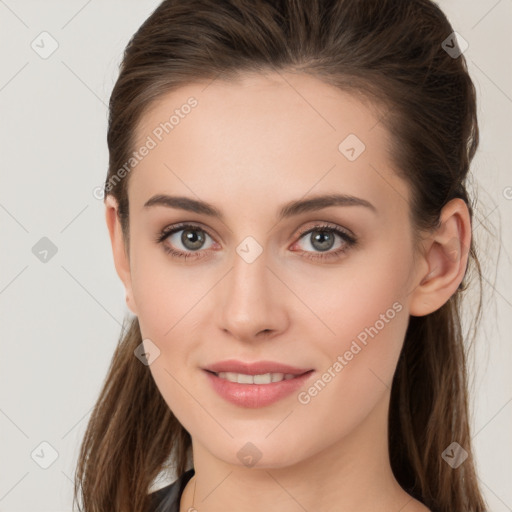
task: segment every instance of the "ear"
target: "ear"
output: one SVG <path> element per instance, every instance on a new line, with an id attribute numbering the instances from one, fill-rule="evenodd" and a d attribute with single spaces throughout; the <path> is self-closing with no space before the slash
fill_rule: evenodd
<path id="1" fill-rule="evenodd" d="M 456 198 L 447 203 L 441 212 L 440 225 L 424 242 L 424 251 L 421 257 L 421 264 L 417 267 L 422 269 L 423 275 L 419 275 L 419 283 L 411 294 L 410 309 L 410 316 L 423 316 L 433 312 L 442 307 L 457 290 L 464 276 L 466 270 L 471 239 L 471 221 L 466 203 L 461 198 Z"/>
<path id="2" fill-rule="evenodd" d="M 129 256 L 126 251 L 125 242 L 122 231 L 118 208 L 117 200 L 111 195 L 106 195 L 104 203 L 106 208 L 105 212 L 107 225 L 110 237 L 116 271 L 125 288 L 126 294 L 126 304 L 133 314 L 137 315 L 137 312 L 133 296 Z"/>

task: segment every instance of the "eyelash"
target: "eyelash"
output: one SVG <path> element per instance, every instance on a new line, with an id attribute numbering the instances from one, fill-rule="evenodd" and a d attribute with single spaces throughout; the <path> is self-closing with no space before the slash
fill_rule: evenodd
<path id="1" fill-rule="evenodd" d="M 357 239 L 340 228 L 325 224 L 320 224 L 312 227 L 306 228 L 298 233 L 299 240 L 309 233 L 318 231 L 322 232 L 333 233 L 341 237 L 345 243 L 342 247 L 332 252 L 322 252 L 313 253 L 306 251 L 302 251 L 308 259 L 315 260 L 328 260 L 337 259 L 344 253 L 356 245 Z M 214 239 L 207 231 L 198 225 L 186 223 L 181 223 L 166 228 L 158 234 L 155 241 L 159 244 L 162 244 L 165 252 L 176 258 L 183 258 L 185 261 L 191 258 L 195 260 L 201 259 L 206 256 L 204 251 L 186 252 L 176 250 L 171 248 L 164 243 L 169 236 L 177 232 L 187 229 L 198 231 L 205 233 L 211 238 Z"/>

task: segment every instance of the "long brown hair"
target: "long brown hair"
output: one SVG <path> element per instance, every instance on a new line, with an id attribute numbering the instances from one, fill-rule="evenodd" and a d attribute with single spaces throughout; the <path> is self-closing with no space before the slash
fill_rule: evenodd
<path id="1" fill-rule="evenodd" d="M 135 151 L 135 132 L 142 115 L 166 93 L 195 81 L 231 77 L 249 71 L 286 70 L 307 73 L 382 107 L 381 121 L 392 136 L 391 156 L 397 173 L 408 181 L 412 192 L 410 213 L 415 231 L 437 227 L 442 207 L 453 198 L 463 198 L 473 219 L 473 205 L 467 193 L 467 173 L 479 142 L 475 90 L 464 59 L 447 18 L 433 1 L 424 0 L 164 0 L 130 39 L 110 98 L 108 135 L 109 165 L 104 191 L 117 199 L 122 230 L 128 247 L 129 222 L 127 189 L 130 173 L 119 172 Z M 461 325 L 461 299 L 471 277 L 477 275 L 479 286 L 479 301 L 475 316 L 474 340 L 482 303 L 482 272 L 472 238 L 466 274 L 457 292 L 439 310 L 422 317 L 411 317 L 393 381 L 389 414 L 389 449 L 392 469 L 401 487 L 435 512 L 483 512 L 486 507 L 478 485 L 470 441 L 467 366 L 468 351 Z M 84 512 L 145 511 L 148 507 L 148 490 L 171 459 L 179 476 L 190 466 L 191 439 L 164 401 L 148 369 L 133 354 L 142 340 L 137 317 L 120 336 L 103 388 L 90 419 L 80 451 L 75 482 L 74 504 L 81 495 Z M 468 452 L 469 458 L 455 470 L 442 459 L 442 453 L 454 440 Z"/>

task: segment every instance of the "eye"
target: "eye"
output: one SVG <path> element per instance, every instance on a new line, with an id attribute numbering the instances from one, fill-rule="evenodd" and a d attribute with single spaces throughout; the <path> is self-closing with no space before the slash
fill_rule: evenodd
<path id="1" fill-rule="evenodd" d="M 339 227 L 323 224 L 307 228 L 299 233 L 300 240 L 305 239 L 306 244 L 305 257 L 318 260 L 327 259 L 337 259 L 357 243 L 356 238 Z M 336 243 L 336 238 L 340 239 L 336 249 L 332 250 Z M 299 244 L 297 241 L 293 247 Z"/>
<path id="2" fill-rule="evenodd" d="M 187 259 L 192 258 L 197 259 L 205 256 L 204 247 L 205 242 L 208 238 L 213 241 L 212 237 L 203 229 L 200 226 L 191 224 L 181 224 L 172 226 L 165 229 L 159 234 L 156 241 L 162 244 L 165 251 L 175 257 Z M 175 247 L 179 248 L 176 251 Z M 179 247 L 183 247 L 183 250 Z"/>

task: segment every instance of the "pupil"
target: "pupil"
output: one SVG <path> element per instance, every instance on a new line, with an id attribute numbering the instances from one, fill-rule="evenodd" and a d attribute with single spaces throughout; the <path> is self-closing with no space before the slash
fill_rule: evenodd
<path id="1" fill-rule="evenodd" d="M 311 236 L 312 244 L 314 247 L 321 251 L 325 251 L 330 249 L 333 245 L 333 238 L 332 233 L 324 231 L 320 231 L 319 234 Z M 317 246 L 317 241 L 321 245 Z"/>

